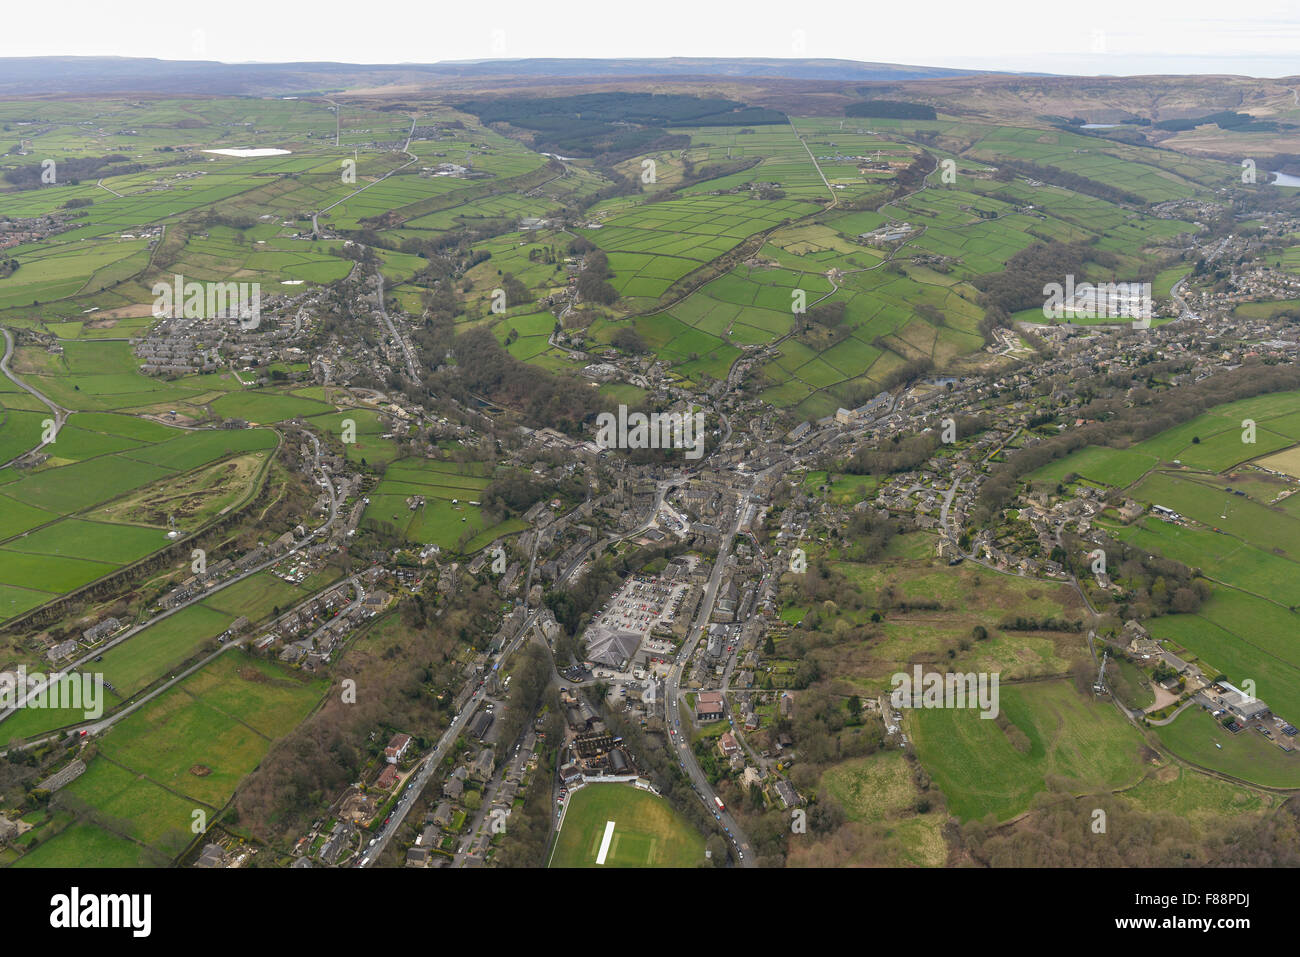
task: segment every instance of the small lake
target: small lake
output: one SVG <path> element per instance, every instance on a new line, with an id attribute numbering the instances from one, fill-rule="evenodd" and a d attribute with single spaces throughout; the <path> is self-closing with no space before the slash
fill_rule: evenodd
<path id="1" fill-rule="evenodd" d="M 1107 124 L 1091 123 L 1089 124 L 1084 124 L 1080 127 L 1083 129 L 1106 129 L 1117 128 L 1123 124 Z"/>
<path id="2" fill-rule="evenodd" d="M 292 154 L 289 150 L 274 148 L 223 148 L 202 150 L 202 152 L 240 158 L 260 157 Z"/>
<path id="3" fill-rule="evenodd" d="M 1300 187 L 1300 177 L 1276 171 L 1273 171 L 1273 175 L 1277 178 L 1273 179 L 1272 185 L 1288 187 Z"/>

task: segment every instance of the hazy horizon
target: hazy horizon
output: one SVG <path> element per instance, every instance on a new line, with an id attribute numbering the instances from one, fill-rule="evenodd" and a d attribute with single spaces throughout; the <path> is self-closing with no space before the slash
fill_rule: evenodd
<path id="1" fill-rule="evenodd" d="M 733 10 L 671 0 L 644 7 L 578 0 L 556 10 L 510 0 L 490 7 L 435 10 L 409 0 L 387 3 L 382 22 L 363 19 L 366 11 L 348 3 L 272 6 L 250 0 L 228 0 L 219 17 L 204 18 L 163 0 L 141 0 L 139 14 L 128 22 L 106 16 L 104 7 L 77 0 L 60 9 L 57 29 L 50 29 L 46 9 L 18 7 L 8 12 L 9 28 L 0 39 L 0 57 L 85 56 L 147 57 L 166 60 L 211 60 L 229 64 L 316 62 L 407 65 L 479 60 L 555 58 L 561 59 L 728 58 L 838 59 L 966 70 L 1024 72 L 1086 76 L 1232 74 L 1267 78 L 1300 75 L 1300 0 L 1278 0 L 1253 6 L 1248 16 L 1224 17 L 1219 2 L 1200 0 L 1139 6 L 1119 0 L 1096 0 L 1083 14 L 1021 0 L 994 9 L 942 0 L 929 6 L 921 19 L 912 8 L 863 7 L 848 0 L 834 0 L 793 12 L 768 0 L 747 5 L 742 19 Z"/>

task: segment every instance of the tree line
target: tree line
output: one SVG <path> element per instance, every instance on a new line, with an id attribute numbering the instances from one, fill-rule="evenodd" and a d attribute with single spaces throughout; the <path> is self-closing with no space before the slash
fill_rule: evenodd
<path id="1" fill-rule="evenodd" d="M 1089 445 L 1123 448 L 1191 420 L 1214 406 L 1258 395 L 1300 388 L 1300 370 L 1290 365 L 1273 365 L 1251 360 L 1239 368 L 1221 373 L 1200 382 L 1138 397 L 1134 405 L 1115 409 L 1113 403 L 1104 413 L 1086 406 L 1079 411 L 1079 417 L 1090 418 L 1105 415 L 1105 420 L 1067 430 L 1059 435 L 1010 453 L 1005 462 L 995 465 L 977 494 L 970 521 L 974 526 L 986 526 L 993 522 L 995 515 L 1010 504 L 1025 476 L 1043 466 Z"/>

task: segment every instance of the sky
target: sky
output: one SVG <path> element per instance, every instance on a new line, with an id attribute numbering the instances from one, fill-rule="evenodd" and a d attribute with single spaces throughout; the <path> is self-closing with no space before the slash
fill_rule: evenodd
<path id="1" fill-rule="evenodd" d="M 783 57 L 830 58 L 973 69 L 1093 75 L 1168 73 L 1230 73 L 1272 77 L 1300 75 L 1300 0 L 1174 0 L 1091 0 L 1063 5 L 1060 0 L 925 0 L 901 4 L 860 0 L 813 0 L 799 3 L 758 0 L 567 0 L 557 3 L 513 0 L 449 3 L 444 0 L 386 0 L 377 4 L 346 0 L 234 0 L 192 5 L 170 0 L 65 0 L 57 5 L 18 3 L 7 5 L 0 56 L 95 55 L 217 60 L 234 63 L 326 60 L 359 63 L 389 63 L 533 57 Z"/>

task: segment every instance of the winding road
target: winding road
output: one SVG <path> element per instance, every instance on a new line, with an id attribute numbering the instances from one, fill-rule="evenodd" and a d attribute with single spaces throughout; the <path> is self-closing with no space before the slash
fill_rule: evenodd
<path id="1" fill-rule="evenodd" d="M 5 347 L 3 358 L 0 358 L 0 372 L 18 387 L 36 398 L 48 408 L 54 417 L 55 427 L 55 436 L 61 430 L 68 416 L 69 412 L 56 404 L 47 397 L 17 377 L 10 369 L 9 362 L 14 350 L 15 344 L 12 333 L 8 329 L 0 328 L 0 335 L 4 336 Z M 42 441 L 32 449 L 2 464 L 0 468 L 6 467 L 25 456 L 41 450 L 49 443 Z"/>

